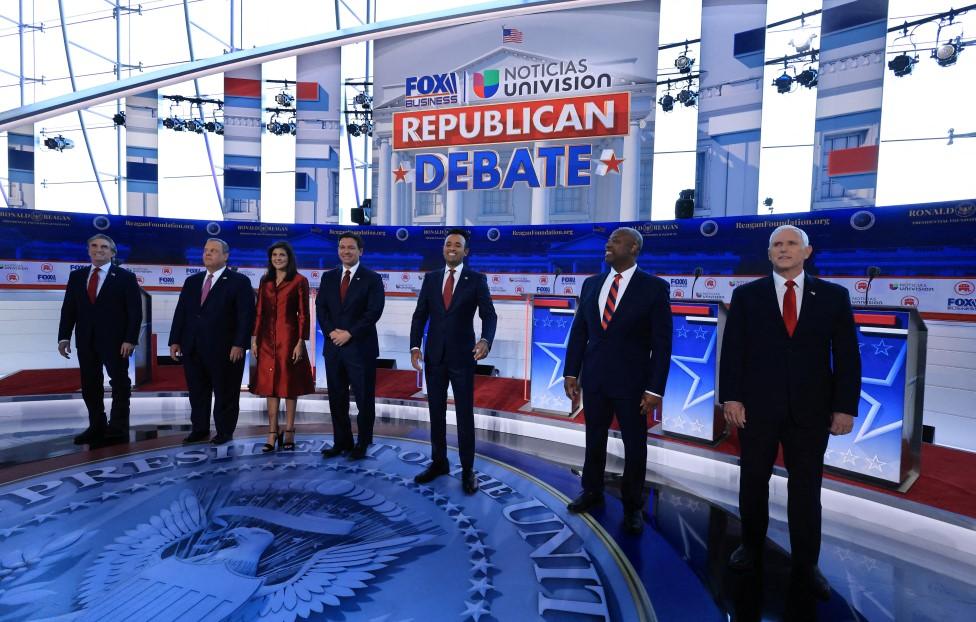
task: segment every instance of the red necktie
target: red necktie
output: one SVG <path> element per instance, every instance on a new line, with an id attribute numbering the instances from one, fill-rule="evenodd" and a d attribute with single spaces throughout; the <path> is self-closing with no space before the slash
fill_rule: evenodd
<path id="1" fill-rule="evenodd" d="M 347 269 L 341 282 L 340 287 L 340 302 L 343 303 L 344 301 L 350 284 L 351 274 L 350 270 Z"/>
<path id="2" fill-rule="evenodd" d="M 622 275 L 618 273 L 614 277 L 614 279 L 609 291 L 602 317 L 602 328 L 606 331 L 611 320 L 616 307 L 617 300 L 619 289 L 619 285 Z"/>
<path id="3" fill-rule="evenodd" d="M 785 284 L 787 287 L 784 297 L 783 304 L 783 317 L 786 329 L 790 337 L 793 337 L 797 322 L 797 307 L 796 294 L 794 289 L 797 284 L 792 280 L 788 280 Z"/>
<path id="4" fill-rule="evenodd" d="M 213 275 L 212 273 L 208 273 L 205 283 L 203 287 L 201 298 L 201 306 L 204 304 L 210 292 L 212 285 Z"/>
<path id="5" fill-rule="evenodd" d="M 99 277 L 98 276 L 100 269 L 99 267 L 94 267 L 90 274 L 87 290 L 88 295 L 91 305 L 95 303 L 97 294 Z"/>
<path id="6" fill-rule="evenodd" d="M 456 269 L 450 269 L 448 277 L 445 282 L 443 292 L 443 300 L 445 309 L 449 309 L 452 299 L 455 280 L 454 274 Z"/>

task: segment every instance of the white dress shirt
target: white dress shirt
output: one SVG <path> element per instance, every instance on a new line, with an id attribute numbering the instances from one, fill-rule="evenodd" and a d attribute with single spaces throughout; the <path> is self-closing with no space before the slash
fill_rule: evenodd
<path id="1" fill-rule="evenodd" d="M 226 264 L 225 266 L 212 273 L 211 286 L 211 290 L 217 283 L 226 268 Z M 203 284 L 201 286 L 201 298 L 202 296 L 203 289 L 206 285 L 207 276 L 204 276 Z"/>
<path id="2" fill-rule="evenodd" d="M 786 283 L 787 279 L 775 272 L 772 273 L 775 286 L 779 308 L 782 316 L 783 310 L 783 305 L 784 299 L 787 289 Z M 794 288 L 796 297 L 796 306 L 797 318 L 799 318 L 803 295 L 803 289 L 805 273 L 801 272 L 798 276 L 792 279 L 796 285 Z"/>
<path id="3" fill-rule="evenodd" d="M 457 285 L 460 279 L 460 274 L 465 264 L 461 263 L 455 269 L 454 267 L 455 272 L 454 277 L 455 278 L 452 293 L 456 290 Z M 445 286 L 450 273 L 451 268 L 449 266 L 445 265 L 441 288 L 441 292 L 443 292 Z"/>
<path id="4" fill-rule="evenodd" d="M 360 266 L 360 262 L 357 261 L 357 263 L 351 267 L 346 267 L 343 263 L 341 266 L 342 274 L 340 280 L 340 284 L 345 275 L 347 270 L 350 274 L 350 282 L 354 277 L 356 272 Z"/>
<path id="5" fill-rule="evenodd" d="M 602 317 L 614 278 L 617 272 L 611 268 L 602 286 L 598 300 L 598 314 Z M 619 305 L 629 283 L 637 269 L 636 264 L 620 273 L 622 278 L 619 283 L 616 304 Z"/>
<path id="6" fill-rule="evenodd" d="M 91 270 L 98 268 L 98 281 L 96 293 L 96 298 L 104 284 L 107 277 L 108 272 L 111 267 L 111 263 L 107 263 L 101 266 L 96 266 L 92 263 L 89 273 L 88 278 L 85 282 L 86 289 L 91 276 Z"/>

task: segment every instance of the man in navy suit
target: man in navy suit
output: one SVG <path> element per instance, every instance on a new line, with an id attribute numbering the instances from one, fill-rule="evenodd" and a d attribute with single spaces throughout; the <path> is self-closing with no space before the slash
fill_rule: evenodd
<path id="1" fill-rule="evenodd" d="M 861 370 L 855 325 L 848 293 L 844 288 L 804 273 L 804 262 L 813 253 L 806 232 L 786 224 L 772 231 L 768 248 L 773 274 L 734 289 L 721 347 L 720 396 L 726 421 L 737 428 L 741 452 L 739 503 L 743 535 L 742 544 L 730 557 L 730 566 L 738 570 L 752 570 L 760 560 L 768 525 L 768 485 L 780 443 L 788 475 L 788 516 L 794 576 L 819 598 L 828 599 L 831 588 L 817 567 L 821 536 L 821 513 L 820 496 L 824 455 L 829 435 L 850 433 L 859 403 Z"/>
<path id="2" fill-rule="evenodd" d="M 169 339 L 170 353 L 174 359 L 182 358 L 191 407 L 191 433 L 183 440 L 186 444 L 208 439 L 212 400 L 216 433 L 210 441 L 217 446 L 232 440 L 239 413 L 239 400 L 245 360 L 245 351 L 249 348 L 255 319 L 255 295 L 249 278 L 228 269 L 229 247 L 222 239 L 209 238 L 202 253 L 205 270 L 187 278 L 182 288 L 172 322 Z"/>
<path id="3" fill-rule="evenodd" d="M 381 276 L 359 263 L 363 250 L 363 242 L 360 236 L 349 231 L 340 235 L 337 248 L 342 267 L 323 274 L 316 299 L 317 316 L 325 341 L 323 352 L 325 362 L 330 410 L 333 424 L 334 443 L 332 447 L 322 450 L 323 457 L 331 458 L 348 451 L 348 458 L 355 460 L 362 459 L 371 443 L 375 416 L 375 396 L 376 362 L 379 352 L 376 325 L 382 314 L 385 304 L 385 294 Z M 354 445 L 349 413 L 351 384 L 359 413 L 357 417 L 358 441 Z"/>
<path id="4" fill-rule="evenodd" d="M 70 273 L 61 310 L 58 337 L 58 352 L 67 359 L 71 351 L 70 338 L 74 330 L 81 378 L 82 395 L 88 411 L 89 427 L 74 438 L 74 444 L 82 444 L 123 442 L 128 440 L 131 384 L 128 375 L 128 359 L 135 349 L 142 317 L 139 288 L 134 274 L 110 263 L 116 252 L 116 245 L 108 235 L 97 234 L 88 239 L 88 253 L 92 264 Z M 107 423 L 104 405 L 103 368 L 108 372 L 112 389 L 111 420 Z"/>
<path id="5" fill-rule="evenodd" d="M 641 234 L 633 228 L 621 227 L 612 233 L 605 247 L 605 259 L 611 271 L 587 278 L 583 285 L 566 352 L 564 387 L 567 396 L 575 401 L 582 385 L 586 438 L 586 452 L 582 480 L 583 492 L 567 506 L 572 513 L 584 512 L 602 504 L 608 431 L 614 415 L 618 421 L 625 452 L 625 465 L 621 486 L 625 530 L 635 534 L 643 531 L 643 491 L 646 469 L 647 414 L 661 405 L 669 369 L 672 343 L 672 325 L 668 283 L 639 269 L 635 261 L 644 243 Z"/>
<path id="6" fill-rule="evenodd" d="M 473 494 L 479 488 L 473 470 L 475 440 L 473 408 L 475 363 L 485 358 L 490 350 L 495 333 L 497 318 L 491 299 L 486 276 L 471 269 L 463 263 L 469 252 L 469 233 L 463 230 L 453 228 L 444 239 L 443 252 L 446 268 L 426 273 L 412 320 L 410 339 L 412 366 L 419 371 L 424 368 L 426 377 L 431 431 L 432 463 L 413 479 L 418 483 L 425 484 L 449 471 L 446 446 L 446 418 L 448 383 L 453 389 L 462 475 L 462 488 L 466 494 Z M 473 319 L 476 310 L 482 321 L 481 338 L 475 342 Z M 427 333 L 423 356 L 420 349 L 426 325 Z"/>

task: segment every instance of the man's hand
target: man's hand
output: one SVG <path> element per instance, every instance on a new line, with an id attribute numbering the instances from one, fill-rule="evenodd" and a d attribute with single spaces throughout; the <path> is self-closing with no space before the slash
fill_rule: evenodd
<path id="1" fill-rule="evenodd" d="M 574 402 L 578 399 L 579 394 L 579 390 L 577 378 L 576 377 L 564 377 L 564 390 L 567 397 Z"/>
<path id="2" fill-rule="evenodd" d="M 482 339 L 478 341 L 472 351 L 474 356 L 473 357 L 475 361 L 481 360 L 487 357 L 489 350 L 488 346 L 487 341 Z"/>
<path id="3" fill-rule="evenodd" d="M 640 409 L 641 413 L 645 417 L 654 410 L 660 407 L 662 403 L 662 398 L 659 396 L 651 394 L 645 391 L 642 396 Z"/>
<path id="4" fill-rule="evenodd" d="M 180 344 L 171 344 L 170 347 L 170 354 L 171 358 L 176 359 L 182 357 L 182 350 Z"/>
<path id="5" fill-rule="evenodd" d="M 245 350 L 243 347 L 233 346 L 230 351 L 229 360 L 235 363 L 243 359 Z"/>
<path id="6" fill-rule="evenodd" d="M 121 346 L 120 353 L 121 357 L 127 358 L 133 354 L 135 348 L 135 344 L 127 342 L 123 342 Z"/>
<path id="7" fill-rule="evenodd" d="M 729 401 L 724 403 L 723 408 L 724 417 L 727 423 L 740 429 L 745 427 L 746 421 L 746 414 L 744 404 L 736 401 Z"/>
<path id="8" fill-rule="evenodd" d="M 852 415 L 838 412 L 833 412 L 831 418 L 830 434 L 835 435 L 844 435 L 849 433 L 852 431 L 854 418 Z"/>
<path id="9" fill-rule="evenodd" d="M 422 364 L 421 366 L 422 358 L 422 354 L 419 349 L 415 349 L 411 351 L 411 364 L 414 369 L 418 371 L 422 371 Z"/>
<path id="10" fill-rule="evenodd" d="M 329 333 L 330 340 L 336 345 L 340 347 L 343 346 L 351 340 L 352 336 L 349 331 L 341 329 L 335 329 Z"/>
<path id="11" fill-rule="evenodd" d="M 67 359 L 71 351 L 70 340 L 63 340 L 58 342 L 58 351 L 61 356 Z"/>

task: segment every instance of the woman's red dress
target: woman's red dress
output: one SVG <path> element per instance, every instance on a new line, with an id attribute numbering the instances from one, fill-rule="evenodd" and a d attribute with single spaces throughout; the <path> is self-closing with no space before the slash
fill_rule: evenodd
<path id="1" fill-rule="evenodd" d="M 305 277 L 299 274 L 290 281 L 284 281 L 279 285 L 267 280 L 262 281 L 258 294 L 255 326 L 252 334 L 257 338 L 256 377 L 250 392 L 267 397 L 292 398 L 315 392 L 315 388 L 308 353 L 303 350 L 302 358 L 296 362 L 292 362 L 292 353 L 299 340 L 309 339 L 311 318 L 309 311 L 309 284 Z"/>

